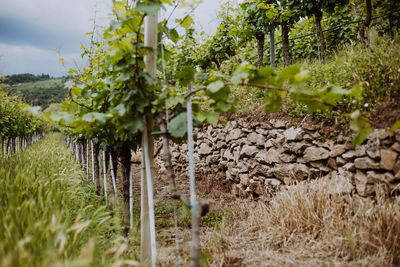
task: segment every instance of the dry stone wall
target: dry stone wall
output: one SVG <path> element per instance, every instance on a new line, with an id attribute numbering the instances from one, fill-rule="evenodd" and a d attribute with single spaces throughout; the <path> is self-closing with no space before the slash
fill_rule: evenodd
<path id="1" fill-rule="evenodd" d="M 250 123 L 240 119 L 236 121 L 230 121 L 225 125 L 196 129 L 195 155 L 197 175 L 222 177 L 224 183 L 229 183 L 232 193 L 241 197 L 251 197 L 269 196 L 275 192 L 282 186 L 291 185 L 297 182 L 309 179 L 322 178 L 334 181 L 337 186 L 338 193 L 356 193 L 362 196 L 368 196 L 376 194 L 378 186 L 388 195 L 398 194 L 400 190 L 400 131 L 396 131 L 391 137 L 388 130 L 376 129 L 369 135 L 365 143 L 354 149 L 351 144 L 351 137 L 340 135 L 334 140 L 324 140 L 314 125 L 305 124 L 297 125 L 290 125 L 284 120 L 274 119 L 268 122 L 258 123 Z M 172 152 L 174 164 L 178 171 L 186 171 L 188 160 L 187 154 L 188 148 L 186 144 L 172 146 Z"/>

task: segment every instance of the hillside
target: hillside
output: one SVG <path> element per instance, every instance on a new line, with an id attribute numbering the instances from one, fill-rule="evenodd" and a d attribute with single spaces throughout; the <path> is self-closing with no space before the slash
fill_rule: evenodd
<path id="1" fill-rule="evenodd" d="M 4 89 L 10 95 L 16 95 L 20 97 L 23 101 L 33 106 L 41 106 L 43 110 L 47 108 L 50 104 L 55 103 L 61 103 L 65 98 L 67 94 L 67 90 L 64 86 L 65 78 L 55 78 L 51 79 L 37 81 L 22 83 L 16 83 L 12 85 L 6 85 Z"/>

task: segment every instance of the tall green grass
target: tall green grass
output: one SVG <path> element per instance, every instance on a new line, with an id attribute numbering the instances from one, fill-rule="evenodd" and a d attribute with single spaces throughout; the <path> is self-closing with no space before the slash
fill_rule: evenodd
<path id="1" fill-rule="evenodd" d="M 110 266 L 114 264 L 123 264 L 118 259 L 127 247 L 127 243 L 121 238 L 121 224 L 118 216 L 112 216 L 104 204 L 101 198 L 96 196 L 94 187 L 87 184 L 84 173 L 74 161 L 67 148 L 61 141 L 61 134 L 52 134 L 34 145 L 29 149 L 4 161 L 0 161 L 0 266 Z"/>

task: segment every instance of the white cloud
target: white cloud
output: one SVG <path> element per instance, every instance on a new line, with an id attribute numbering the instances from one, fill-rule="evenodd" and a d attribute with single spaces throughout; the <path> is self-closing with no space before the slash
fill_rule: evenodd
<path id="1" fill-rule="evenodd" d="M 62 55 L 65 60 L 66 65 L 65 69 L 59 62 L 59 57 L 55 51 L 42 49 L 37 47 L 26 45 L 9 45 L 0 43 L 0 72 L 4 75 L 19 73 L 29 73 L 36 74 L 47 73 L 53 76 L 58 76 L 67 75 L 67 69 L 73 67 L 74 59 L 81 65 L 83 63 L 80 57 L 79 53 L 71 53 Z"/>
<path id="2" fill-rule="evenodd" d="M 68 68 L 72 67 L 75 59 L 80 66 L 84 63 L 80 58 L 80 43 L 87 44 L 90 39 L 84 34 L 92 30 L 93 24 L 90 19 L 94 17 L 96 2 L 98 11 L 96 23 L 102 25 L 108 25 L 108 14 L 111 10 L 112 0 L 0 0 L 0 69 L 5 75 L 9 74 L 29 72 L 35 74 L 48 73 L 53 76 L 66 75 L 66 71 L 59 63 L 54 49 L 58 48 L 65 59 Z M 202 4 L 196 9 L 193 15 L 198 31 L 204 30 L 207 34 L 213 34 L 218 24 L 217 13 L 221 3 L 228 0 L 203 0 Z M 179 8 L 172 19 L 172 26 L 176 18 L 181 18 L 188 8 Z"/>

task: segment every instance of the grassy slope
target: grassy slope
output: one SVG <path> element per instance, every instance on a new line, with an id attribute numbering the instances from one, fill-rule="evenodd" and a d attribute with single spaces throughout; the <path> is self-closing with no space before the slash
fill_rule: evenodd
<path id="1" fill-rule="evenodd" d="M 341 48 L 338 52 L 328 57 L 326 64 L 322 64 L 316 59 L 297 62 L 296 64 L 300 64 L 306 69 L 310 71 L 311 76 L 308 83 L 312 88 L 319 89 L 328 85 L 333 84 L 348 89 L 358 85 L 364 89 L 363 100 L 355 102 L 346 100 L 341 102 L 339 106 L 330 112 L 324 111 L 314 113 L 313 116 L 323 121 L 332 121 L 343 119 L 344 114 L 359 108 L 372 121 L 374 127 L 391 127 L 395 121 L 400 120 L 400 59 L 399 55 L 400 45 L 400 35 L 397 35 L 394 41 L 391 41 L 388 36 L 379 36 L 375 31 L 371 31 L 371 43 L 372 51 L 366 52 L 359 43 L 351 44 Z M 233 94 L 239 98 L 238 109 L 239 113 L 253 115 L 257 113 L 262 109 L 263 103 L 264 90 L 255 88 L 236 88 Z M 302 105 L 297 106 L 289 102 L 284 107 L 284 112 L 295 117 L 303 117 L 310 114 L 310 111 Z"/>
<path id="2" fill-rule="evenodd" d="M 26 102 L 34 106 L 40 105 L 43 109 L 47 108 L 50 104 L 55 103 L 59 103 L 63 101 L 66 95 L 67 91 L 64 87 L 63 78 L 55 78 L 46 80 L 33 82 L 21 83 L 6 87 L 6 90 L 12 95 L 17 95 L 20 97 Z"/>
<path id="3" fill-rule="evenodd" d="M 127 246 L 121 238 L 121 228 L 118 216 L 112 217 L 100 198 L 95 195 L 95 190 L 93 186 L 84 186 L 84 173 L 73 159 L 65 145 L 60 141 L 61 135 L 53 134 L 40 141 L 27 150 L 18 154 L 7 160 L 0 161 L 0 266 L 54 266 L 58 265 L 73 266 L 109 266 L 117 260 Z"/>

